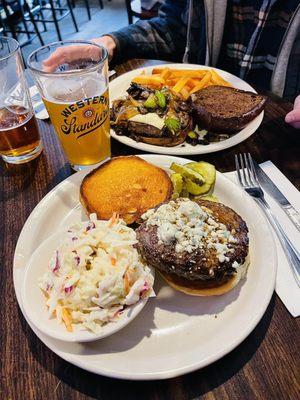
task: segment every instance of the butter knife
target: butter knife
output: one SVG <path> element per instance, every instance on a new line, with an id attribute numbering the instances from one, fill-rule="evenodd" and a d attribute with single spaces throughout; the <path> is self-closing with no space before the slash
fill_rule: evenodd
<path id="1" fill-rule="evenodd" d="M 296 209 L 292 206 L 283 194 L 272 181 L 258 164 L 254 159 L 253 162 L 255 167 L 258 179 L 262 187 L 280 206 L 286 214 L 290 219 L 296 228 L 300 231 L 300 215 Z"/>

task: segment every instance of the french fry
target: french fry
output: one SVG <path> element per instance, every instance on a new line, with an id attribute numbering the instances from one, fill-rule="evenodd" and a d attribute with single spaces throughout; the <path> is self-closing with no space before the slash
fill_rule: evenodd
<path id="1" fill-rule="evenodd" d="M 227 86 L 232 86 L 232 85 L 220 76 L 216 71 L 212 69 L 210 72 L 211 72 L 212 78 L 211 76 L 211 81 L 212 81 L 214 85 Z"/>
<path id="2" fill-rule="evenodd" d="M 183 99 L 183 100 L 187 100 L 190 95 L 189 91 L 184 87 L 184 89 L 183 87 L 180 93 Z"/>
<path id="3" fill-rule="evenodd" d="M 169 87 L 173 93 L 177 95 L 180 94 L 183 99 L 186 100 L 190 94 L 194 93 L 199 90 L 208 86 L 216 85 L 225 86 L 233 86 L 224 79 L 213 69 L 174 69 L 167 67 L 160 67 L 152 69 L 152 75 L 140 75 L 134 78 L 132 81 L 155 89 L 159 89 L 165 86 Z"/>
<path id="4" fill-rule="evenodd" d="M 181 77 L 173 88 L 173 90 L 175 93 L 179 93 L 186 84 L 188 82 L 189 78 L 190 77 L 182 77 L 182 79 Z"/>
<path id="5" fill-rule="evenodd" d="M 171 72 L 169 68 L 167 67 L 165 68 L 164 68 L 160 74 L 160 77 L 165 80 L 170 76 Z"/>
<path id="6" fill-rule="evenodd" d="M 188 81 L 188 85 L 192 88 L 199 84 L 201 80 L 201 79 L 190 78 L 189 83 Z"/>
<path id="7" fill-rule="evenodd" d="M 66 308 L 62 308 L 62 318 L 68 332 L 73 332 L 72 324 L 72 320 L 69 312 Z"/>
<path id="8" fill-rule="evenodd" d="M 189 93 L 191 89 L 192 90 L 194 86 L 188 81 L 184 88 L 187 89 L 187 90 Z"/>
<path id="9" fill-rule="evenodd" d="M 165 84 L 165 80 L 163 79 L 159 76 L 140 75 L 132 79 L 132 82 L 138 83 L 139 84 L 148 86 L 152 86 L 157 87 L 155 88 L 161 87 Z"/>
<path id="10" fill-rule="evenodd" d="M 212 69 L 210 72 L 211 72 L 211 80 L 215 85 L 219 85 L 220 83 L 220 78 L 216 71 Z"/>
<path id="11" fill-rule="evenodd" d="M 170 75 L 170 78 L 176 78 L 187 77 L 196 79 L 200 79 L 205 75 L 207 71 L 203 70 L 197 70 L 199 71 L 191 70 L 190 71 L 180 72 L 182 71 L 177 71 L 173 72 L 173 70 Z"/>
<path id="12" fill-rule="evenodd" d="M 176 84 L 178 80 L 176 79 L 167 79 L 165 82 L 166 85 L 172 87 L 176 85 L 174 84 Z"/>
<path id="13" fill-rule="evenodd" d="M 190 94 L 194 93 L 203 88 L 211 79 L 211 74 L 212 73 L 208 72 L 206 74 L 200 82 L 200 83 L 193 88 L 190 92 Z"/>
<path id="14" fill-rule="evenodd" d="M 215 84 L 211 81 L 207 83 L 204 87 L 204 88 L 210 86 L 214 86 Z"/>
<path id="15" fill-rule="evenodd" d="M 169 69 L 172 78 L 190 77 L 201 78 L 205 75 L 208 70 L 204 70 L 182 69 Z M 152 71 L 152 75 L 155 74 L 160 74 L 167 68 L 154 68 Z"/>
<path id="16" fill-rule="evenodd" d="M 153 68 L 152 72 L 152 76 L 154 74 L 160 74 L 168 67 L 162 67 L 160 68 Z"/>

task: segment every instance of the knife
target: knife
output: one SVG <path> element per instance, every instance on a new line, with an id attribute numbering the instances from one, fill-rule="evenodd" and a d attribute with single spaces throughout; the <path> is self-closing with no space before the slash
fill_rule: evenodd
<path id="1" fill-rule="evenodd" d="M 300 215 L 296 209 L 292 206 L 283 194 L 272 181 L 258 164 L 254 159 L 253 162 L 257 175 L 257 177 L 263 189 L 265 189 L 270 196 L 277 202 L 286 214 L 290 219 L 296 228 L 300 231 Z"/>

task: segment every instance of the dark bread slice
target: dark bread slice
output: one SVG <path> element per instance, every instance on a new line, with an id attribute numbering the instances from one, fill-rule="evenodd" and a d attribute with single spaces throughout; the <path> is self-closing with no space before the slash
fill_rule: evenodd
<path id="1" fill-rule="evenodd" d="M 266 101 L 266 97 L 251 92 L 223 86 L 209 86 L 191 95 L 191 97 L 195 121 L 201 129 L 205 129 L 209 131 L 220 133 L 235 133 L 243 128 L 258 115 L 259 115 L 264 108 Z"/>

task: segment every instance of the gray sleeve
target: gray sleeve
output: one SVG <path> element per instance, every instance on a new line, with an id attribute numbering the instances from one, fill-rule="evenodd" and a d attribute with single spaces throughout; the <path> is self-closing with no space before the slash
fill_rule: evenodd
<path id="1" fill-rule="evenodd" d="M 160 59 L 174 61 L 181 61 L 184 52 L 186 36 L 186 25 L 183 21 L 185 18 L 188 6 L 188 1 L 184 0 L 166 0 L 161 7 L 158 17 L 148 20 L 141 20 L 134 24 L 109 34 L 116 42 L 116 50 L 112 62 L 115 64 L 123 62 L 131 58 L 145 58 Z"/>

